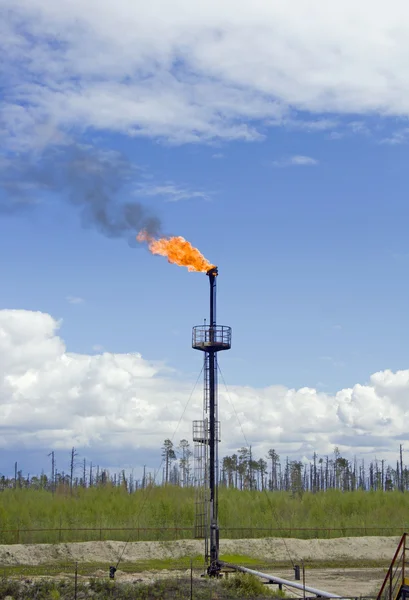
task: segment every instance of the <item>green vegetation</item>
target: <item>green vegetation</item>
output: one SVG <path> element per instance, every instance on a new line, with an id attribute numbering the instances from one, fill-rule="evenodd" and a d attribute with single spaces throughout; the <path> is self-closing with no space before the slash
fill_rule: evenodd
<path id="1" fill-rule="evenodd" d="M 137 582 L 125 583 L 114 582 L 106 580 L 91 579 L 89 583 L 78 582 L 76 598 L 85 600 L 89 598 L 96 600 L 118 599 L 129 600 L 187 600 L 191 598 L 190 587 L 190 579 L 173 579 L 157 581 L 150 584 L 145 584 Z M 194 581 L 193 594 L 194 600 L 234 600 L 244 598 L 250 598 L 260 600 L 267 599 L 271 600 L 274 594 L 255 578 L 247 575 L 239 575 L 226 581 L 204 580 Z M 14 580 L 0 579 L 0 598 L 10 597 L 14 600 L 73 600 L 75 596 L 74 582 L 65 580 L 57 581 L 48 580 L 19 582 Z"/>
<path id="2" fill-rule="evenodd" d="M 272 590 L 267 587 L 256 577 L 254 575 L 241 573 L 236 573 L 233 577 L 223 580 L 222 584 L 225 589 L 232 590 L 237 594 L 239 598 L 250 598 L 267 597 L 271 598 L 273 595 Z M 283 597 L 283 592 L 281 592 L 279 597 Z"/>
<path id="3" fill-rule="evenodd" d="M 75 562 L 63 561 L 57 561 L 49 564 L 45 563 L 37 565 L 27 565 L 23 564 L 11 565 L 0 565 L 0 577 L 57 577 L 66 576 L 70 578 L 74 577 L 76 567 Z M 182 557 L 177 559 L 161 559 L 139 560 L 135 562 L 121 562 L 119 568 L 121 572 L 135 574 L 151 571 L 169 570 L 170 571 L 185 571 L 190 569 L 191 561 L 190 557 Z M 77 572 L 79 577 L 93 577 L 97 573 L 99 577 L 103 577 L 108 578 L 109 566 L 107 562 L 103 562 L 88 561 L 77 563 Z M 204 561 L 203 556 L 193 558 L 192 565 L 194 570 L 198 572 L 204 572 Z M 249 566 L 249 563 L 241 563 L 245 566 Z M 115 563 L 115 559 L 111 562 Z"/>
<path id="4" fill-rule="evenodd" d="M 76 489 L 72 495 L 65 489 L 52 494 L 42 489 L 5 489 L 0 496 L 0 543 L 48 543 L 95 540 L 156 540 L 191 539 L 193 535 L 194 509 L 194 489 L 169 485 L 149 488 L 129 494 L 127 490 L 109 485 Z M 279 536 L 304 538 L 364 535 L 400 535 L 409 525 L 409 495 L 401 492 L 364 491 L 344 492 L 336 490 L 298 495 L 287 492 L 265 492 L 220 488 L 220 524 L 223 537 L 231 538 Z M 51 529 L 55 531 L 32 531 L 36 529 Z"/>
<path id="5" fill-rule="evenodd" d="M 15 565 L 0 565 L 0 576 L 5 578 L 52 577 L 58 578 L 65 577 L 74 578 L 75 562 L 59 562 L 50 564 L 30 565 L 21 564 Z M 187 571 L 190 567 L 190 557 L 184 557 L 176 559 L 168 559 L 164 560 L 154 559 L 144 561 L 128 562 L 121 562 L 119 568 L 121 572 L 137 575 L 144 572 L 165 570 L 170 571 Z M 306 569 L 341 568 L 387 568 L 390 564 L 390 558 L 382 560 L 374 559 L 352 559 L 342 558 L 342 560 L 305 560 Z M 78 573 L 79 577 L 87 578 L 95 576 L 108 578 L 108 562 L 87 562 L 78 563 Z M 273 567 L 271 561 L 246 557 L 240 557 L 234 561 L 239 565 L 267 572 Z M 193 560 L 193 568 L 196 573 L 204 573 L 203 557 Z M 288 568 L 289 564 L 288 560 L 274 560 L 274 569 Z M 222 555 L 220 559 L 226 561 L 226 557 Z"/>
<path id="6" fill-rule="evenodd" d="M 135 562 L 120 562 L 120 572 L 136 574 L 151 571 L 167 570 L 172 571 L 188 571 L 191 566 L 196 573 L 203 573 L 205 569 L 203 556 L 191 557 L 186 556 L 177 558 L 139 560 Z M 0 577 L 57 577 L 62 575 L 74 578 L 75 562 L 59 561 L 50 564 L 30 565 L 0 565 Z M 77 572 L 80 577 L 90 577 L 96 574 L 108 576 L 108 564 L 104 562 L 96 562 L 88 561 L 77 563 Z M 246 567 L 263 569 L 271 567 L 271 562 L 267 562 L 247 556 L 239 555 L 221 555 L 221 560 L 240 564 Z M 276 567 L 288 567 L 288 562 L 274 561 Z M 318 564 L 322 566 L 322 561 Z"/>

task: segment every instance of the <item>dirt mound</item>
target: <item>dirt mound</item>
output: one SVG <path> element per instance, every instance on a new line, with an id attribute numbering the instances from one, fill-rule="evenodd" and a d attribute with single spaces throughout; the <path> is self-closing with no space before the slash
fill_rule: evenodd
<path id="1" fill-rule="evenodd" d="M 181 540 L 173 542 L 136 542 L 128 543 L 113 541 L 54 544 L 12 545 L 0 545 L 0 565 L 36 565 L 57 563 L 88 562 L 103 562 L 115 564 L 123 552 L 122 562 L 134 562 L 152 559 L 178 558 L 187 556 L 194 557 L 203 554 L 203 542 L 199 540 Z M 222 555 L 235 555 L 240 554 L 271 561 L 304 560 L 327 561 L 348 558 L 374 560 L 391 560 L 399 541 L 399 537 L 352 537 L 323 540 L 306 540 L 271 538 L 262 539 L 220 540 L 220 551 Z"/>
<path id="2" fill-rule="evenodd" d="M 290 561 L 290 556 L 295 561 L 303 560 L 326 561 L 334 561 L 346 558 L 358 560 L 362 559 L 371 560 L 391 560 L 399 542 L 399 537 L 371 537 L 353 537 L 329 539 L 316 539 L 308 540 L 272 538 L 247 540 L 221 540 L 220 549 L 222 554 L 241 554 L 253 556 L 256 558 L 279 561 Z"/>

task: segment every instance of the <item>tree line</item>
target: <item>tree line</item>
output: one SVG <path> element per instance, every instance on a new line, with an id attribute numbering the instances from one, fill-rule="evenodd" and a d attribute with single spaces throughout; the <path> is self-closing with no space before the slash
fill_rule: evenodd
<path id="1" fill-rule="evenodd" d="M 344 491 L 365 490 L 363 491 L 378 490 L 389 491 L 396 490 L 409 491 L 409 469 L 403 462 L 403 446 L 400 445 L 398 458 L 395 465 L 386 464 L 385 460 L 373 459 L 369 461 L 344 458 L 336 446 L 332 454 L 321 457 L 314 453 L 310 461 L 291 460 L 286 456 L 283 460 L 274 448 L 269 449 L 266 456 L 259 458 L 254 456 L 251 447 L 243 447 L 230 456 L 224 456 L 219 462 L 219 485 L 242 490 L 253 490 L 288 491 L 296 493 L 325 491 L 331 489 L 338 489 Z M 186 440 L 182 441 L 176 449 L 170 440 L 165 440 L 162 450 L 162 456 L 166 466 L 162 479 L 162 483 L 171 483 L 175 485 L 195 485 L 195 478 L 191 468 L 192 453 Z"/>
<path id="2" fill-rule="evenodd" d="M 348 459 L 342 456 L 338 448 L 334 448 L 333 454 L 321 457 L 314 453 L 310 461 L 291 460 L 287 457 L 282 458 L 274 448 L 269 449 L 265 456 L 259 458 L 254 455 L 251 447 L 242 447 L 234 454 L 220 458 L 218 470 L 218 480 L 220 486 L 242 490 L 254 490 L 285 491 L 298 494 L 336 489 L 343 491 L 399 490 L 403 492 L 409 490 L 409 469 L 403 462 L 403 448 L 400 444 L 397 461 L 394 465 L 387 464 L 385 460 Z M 0 490 L 15 488 L 43 489 L 53 492 L 60 490 L 71 491 L 80 488 L 89 488 L 108 484 L 126 489 L 129 493 L 154 485 L 173 485 L 183 487 L 194 487 L 196 483 L 196 475 L 194 467 L 193 452 L 187 439 L 183 439 L 176 446 L 170 439 L 166 439 L 161 449 L 162 464 L 157 472 L 148 471 L 144 466 L 142 476 L 136 478 L 133 471 L 112 472 L 88 461 L 84 458 L 80 460 L 77 450 L 72 448 L 67 470 L 58 470 L 53 450 L 49 455 L 51 462 L 49 475 L 42 471 L 40 475 L 24 475 L 17 462 L 14 466 L 14 477 L 0 474 Z"/>

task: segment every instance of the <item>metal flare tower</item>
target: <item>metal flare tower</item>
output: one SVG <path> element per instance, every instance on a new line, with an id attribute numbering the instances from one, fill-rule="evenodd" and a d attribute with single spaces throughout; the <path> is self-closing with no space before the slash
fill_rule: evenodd
<path id="1" fill-rule="evenodd" d="M 218 271 L 216 266 L 207 272 L 210 285 L 210 323 L 193 327 L 192 344 L 193 348 L 204 352 L 204 387 L 203 420 L 193 422 L 193 432 L 195 468 L 196 496 L 195 537 L 205 539 L 205 559 L 208 566 L 207 573 L 211 576 L 216 576 L 220 573 L 219 552 L 218 495 L 218 444 L 220 440 L 220 424 L 218 420 L 218 373 L 217 352 L 230 349 L 231 345 L 231 328 L 226 326 L 220 326 L 216 324 L 216 283 Z"/>

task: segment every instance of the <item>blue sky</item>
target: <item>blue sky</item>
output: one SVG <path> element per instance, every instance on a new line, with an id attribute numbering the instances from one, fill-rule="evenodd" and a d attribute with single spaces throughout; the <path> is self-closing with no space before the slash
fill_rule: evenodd
<path id="1" fill-rule="evenodd" d="M 234 348 L 223 356 L 222 364 L 228 380 L 241 385 L 263 386 L 278 383 L 293 387 L 325 385 L 330 392 L 367 380 L 371 373 L 383 368 L 400 369 L 406 367 L 406 313 L 407 283 L 401 274 L 409 260 L 409 249 L 405 234 L 407 217 L 405 147 L 382 144 L 372 136 L 357 136 L 336 140 L 328 139 L 328 132 L 306 133 L 273 130 L 262 143 L 232 143 L 221 147 L 162 146 L 147 140 L 128 140 L 107 135 L 99 145 L 122 152 L 136 165 L 143 164 L 155 181 L 205 193 L 206 198 L 187 198 L 172 203 L 168 197 L 148 197 L 143 201 L 161 216 L 165 233 L 185 236 L 219 267 L 219 321 L 234 327 Z M 70 351 L 88 353 L 97 344 L 113 352 L 136 351 L 151 359 L 164 360 L 180 371 L 200 371 L 200 357 L 190 350 L 190 328 L 207 316 L 207 279 L 199 274 L 191 274 L 140 248 L 131 248 L 125 239 L 113 240 L 82 226 L 78 210 L 56 198 L 27 212 L 1 218 L 2 255 L 11 257 L 1 265 L 3 307 L 46 311 L 63 321 L 62 332 Z M 274 167 L 274 161 L 284 161 L 293 156 L 309 156 L 317 164 Z M 83 298 L 81 305 L 67 302 L 68 296 Z M 147 183 L 136 174 L 135 183 Z"/>
<path id="2" fill-rule="evenodd" d="M 8 60 L 2 83 L 1 129 L 5 140 L 1 160 L 3 181 L 16 164 L 34 165 L 24 172 L 28 182 L 34 171 L 54 169 L 51 157 L 75 145 L 125 158 L 134 170 L 124 189 L 111 193 L 112 210 L 125 200 L 140 202 L 161 219 L 163 234 L 185 236 L 219 267 L 218 322 L 233 327 L 233 348 L 219 360 L 226 380 L 246 403 L 245 391 L 280 386 L 296 390 L 307 387 L 324 394 L 338 415 L 337 392 L 362 384 L 372 391 L 371 374 L 390 370 L 394 373 L 407 369 L 409 329 L 407 315 L 409 247 L 407 231 L 407 109 L 386 84 L 397 76 L 396 90 L 406 93 L 392 55 L 373 60 L 372 44 L 380 51 L 385 34 L 404 54 L 404 40 L 382 26 L 385 16 L 379 8 L 371 15 L 374 39 L 364 32 L 365 13 L 358 12 L 351 35 L 357 49 L 349 43 L 343 21 L 336 24 L 318 10 L 314 27 L 304 23 L 301 38 L 291 20 L 285 20 L 284 49 L 297 39 L 299 72 L 289 59 L 286 85 L 261 46 L 255 53 L 255 67 L 238 72 L 233 59 L 235 42 L 247 40 L 245 22 L 238 22 L 228 2 L 224 16 L 209 12 L 209 31 L 230 22 L 220 60 L 210 64 L 214 43 L 186 5 L 178 7 L 203 35 L 203 48 L 173 14 L 164 15 L 150 46 L 141 33 L 122 46 L 114 27 L 103 30 L 114 4 L 105 0 L 100 16 L 93 16 L 90 5 L 82 14 L 75 2 L 68 3 L 66 12 L 51 10 L 45 1 L 37 0 L 29 8 L 22 0 L 14 4 L 3 30 L 3 49 Z M 0 216 L 0 309 L 40 311 L 62 321 L 57 334 L 65 343 L 68 354 L 85 355 L 140 353 L 145 361 L 170 367 L 181 399 L 201 369 L 201 355 L 190 348 L 191 327 L 207 317 L 208 278 L 172 265 L 139 247 L 130 247 L 127 237 L 111 239 L 81 222 L 81 210 L 67 201 L 66 187 L 47 193 L 38 185 L 24 194 L 35 206 Z M 315 24 L 329 48 L 325 31 L 329 27 L 340 50 L 339 66 L 324 64 L 314 32 Z M 173 36 L 184 35 L 191 54 L 168 70 L 165 55 L 171 52 Z M 74 424 L 64 446 L 88 444 L 88 455 L 101 453 L 97 442 L 76 436 Z M 273 35 L 276 5 L 267 17 L 257 4 L 260 20 L 252 24 L 254 36 L 265 17 Z M 316 442 L 300 438 L 300 445 L 282 450 L 307 455 Z M 377 452 L 376 443 L 346 445 L 344 452 Z M 118 74 L 101 44 L 104 34 L 117 54 Z M 18 430 L 2 442 L 10 456 L 20 444 Z M 114 17 L 133 20 L 135 11 L 123 1 Z M 391 453 L 401 433 L 381 430 L 378 437 L 390 440 Z M 153 449 L 142 444 L 133 461 L 140 465 Z M 1 189 L 2 206 L 16 205 L 9 188 Z M 351 435 L 362 435 L 362 424 L 343 423 Z M 51 45 L 52 29 L 66 44 Z M 43 441 L 34 435 L 33 448 L 41 454 Z M 326 440 L 317 449 L 327 450 L 333 446 L 330 434 Z M 5 395 L 2 403 L 18 410 L 18 393 L 11 405 Z M 306 85 L 301 59 L 308 50 Z M 379 67 L 385 68 L 385 83 L 375 79 Z M 260 453 L 275 438 L 259 440 Z M 83 23 L 77 31 L 70 28 L 74 18 Z M 228 448 L 243 442 L 232 435 Z M 406 409 L 401 403 L 399 416 L 390 417 L 396 423 Z M 345 4 L 345 24 L 353 6 Z M 169 37 L 164 42 L 160 32 L 163 24 Z M 349 81 L 343 73 L 353 63 Z"/>

